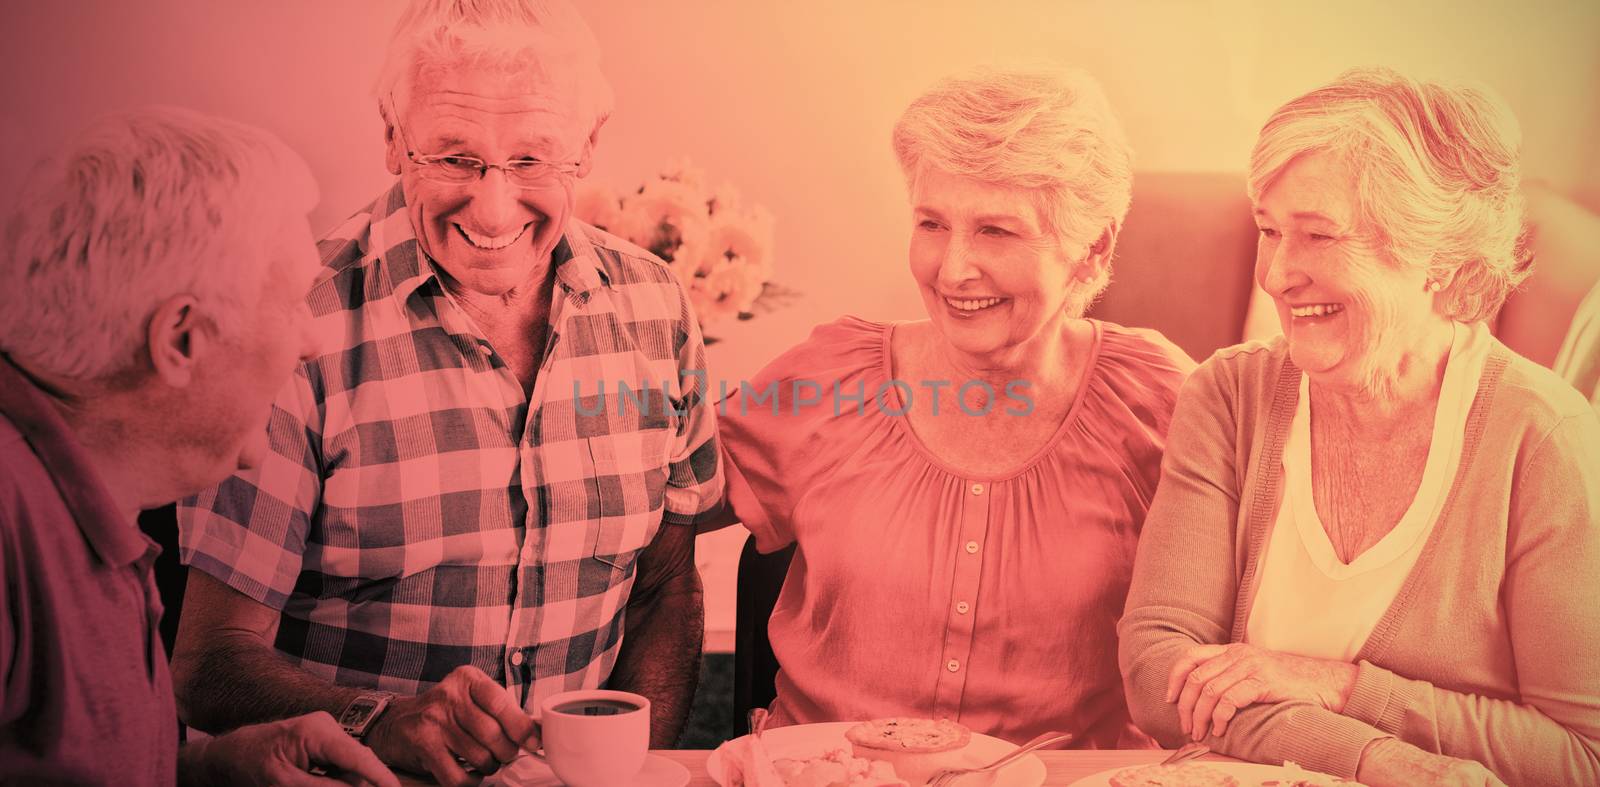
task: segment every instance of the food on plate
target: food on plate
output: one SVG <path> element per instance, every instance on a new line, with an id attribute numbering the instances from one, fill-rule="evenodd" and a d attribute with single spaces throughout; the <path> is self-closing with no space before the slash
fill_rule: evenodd
<path id="1" fill-rule="evenodd" d="M 907 783 L 899 777 L 888 763 L 855 757 L 842 748 L 833 750 L 820 757 L 808 758 L 782 758 L 774 760 L 774 767 L 785 782 L 784 787 L 907 787 Z"/>
<path id="2" fill-rule="evenodd" d="M 1285 772 L 1281 778 L 1266 781 L 1262 782 L 1262 787 L 1359 787 L 1358 783 L 1337 778 L 1320 772 L 1307 770 L 1299 766 L 1295 763 L 1286 761 L 1283 765 Z"/>
<path id="3" fill-rule="evenodd" d="M 1109 780 L 1111 787 L 1238 787 L 1239 783 L 1234 777 L 1200 763 L 1186 762 L 1171 765 L 1155 764 L 1127 768 L 1112 775 Z"/>
<path id="4" fill-rule="evenodd" d="M 889 764 L 851 756 L 844 748 L 838 748 L 816 757 L 800 758 L 776 758 L 770 761 L 763 760 L 752 745 L 750 736 L 745 736 L 723 743 L 717 750 L 721 764 L 721 774 L 713 774 L 723 787 L 909 787 L 906 781 L 898 778 Z"/>
<path id="5" fill-rule="evenodd" d="M 916 718 L 896 717 L 863 722 L 847 730 L 846 736 L 856 756 L 889 764 L 900 778 L 914 785 L 924 784 L 934 773 L 947 768 L 970 767 L 961 754 L 971 740 L 971 731 L 959 723 L 946 719 L 937 720 Z"/>

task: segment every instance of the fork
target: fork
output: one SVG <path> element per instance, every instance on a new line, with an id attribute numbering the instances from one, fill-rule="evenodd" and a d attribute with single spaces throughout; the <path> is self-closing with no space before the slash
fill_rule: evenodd
<path id="1" fill-rule="evenodd" d="M 957 769 L 947 769 L 937 772 L 927 783 L 929 787 L 949 787 L 959 778 L 970 774 L 987 772 L 995 770 L 1009 764 L 1019 758 L 1036 749 L 1069 740 L 1074 736 L 1070 734 L 1051 731 L 1040 735 L 988 765 L 977 768 Z"/>
<path id="2" fill-rule="evenodd" d="M 750 756 L 757 771 L 771 771 L 773 767 L 773 759 L 766 751 L 766 745 L 762 743 L 762 732 L 766 727 L 766 721 L 768 717 L 765 707 L 759 707 L 750 710 L 750 714 L 748 718 L 750 725 Z"/>
<path id="3" fill-rule="evenodd" d="M 1200 757 L 1210 752 L 1209 747 L 1202 743 L 1190 742 L 1176 750 L 1159 764 L 1164 765 L 1176 764 Z"/>

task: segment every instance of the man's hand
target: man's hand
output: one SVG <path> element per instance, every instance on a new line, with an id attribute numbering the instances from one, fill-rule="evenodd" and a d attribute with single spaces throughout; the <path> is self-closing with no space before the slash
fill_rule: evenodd
<path id="1" fill-rule="evenodd" d="M 342 784 L 399 787 L 399 782 L 374 753 L 347 735 L 330 714 L 319 712 L 285 720 L 243 727 L 231 733 L 186 747 L 181 760 L 183 771 L 179 781 L 188 784 L 213 784 L 293 787 Z M 331 775 L 327 777 L 312 775 L 312 767 L 324 769 Z"/>
<path id="2" fill-rule="evenodd" d="M 1357 781 L 1370 787 L 1409 787 L 1413 785 L 1436 785 L 1440 787 L 1505 787 L 1505 783 L 1478 762 L 1434 754 L 1392 738 L 1385 738 L 1370 743 L 1361 756 L 1356 775 Z"/>
<path id="3" fill-rule="evenodd" d="M 523 748 L 536 749 L 539 744 L 534 723 L 502 686 L 473 666 L 460 666 L 441 682 L 419 696 L 393 699 L 367 735 L 367 742 L 385 763 L 411 771 L 429 774 L 444 787 L 456 787 L 477 783 L 457 762 L 458 756 L 484 774 L 492 774 L 503 764 L 513 761 Z"/>
<path id="4" fill-rule="evenodd" d="M 1205 737 L 1209 727 L 1213 735 L 1222 735 L 1238 710 L 1253 704 L 1301 700 L 1314 703 L 1337 713 L 1341 711 L 1354 685 L 1358 669 L 1354 664 L 1295 656 L 1241 643 L 1226 645 L 1199 645 L 1192 647 L 1174 665 L 1169 677 L 1166 701 L 1177 702 L 1181 730 L 1197 741 Z"/>

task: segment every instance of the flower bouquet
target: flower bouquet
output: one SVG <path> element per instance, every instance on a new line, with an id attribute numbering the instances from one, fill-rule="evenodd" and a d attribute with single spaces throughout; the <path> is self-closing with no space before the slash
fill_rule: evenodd
<path id="1" fill-rule="evenodd" d="M 746 320 L 781 307 L 799 294 L 771 281 L 773 270 L 773 216 L 762 206 L 745 203 L 730 185 L 707 188 L 704 173 L 685 162 L 674 162 L 630 193 L 620 194 L 599 184 L 580 182 L 575 209 L 579 219 L 638 245 L 664 260 L 685 288 L 708 344 L 717 341 L 708 332 L 731 318 Z"/>

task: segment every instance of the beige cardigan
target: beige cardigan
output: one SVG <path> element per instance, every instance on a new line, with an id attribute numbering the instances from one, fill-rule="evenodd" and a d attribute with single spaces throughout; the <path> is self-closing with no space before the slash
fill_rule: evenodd
<path id="1" fill-rule="evenodd" d="M 1552 373 L 1494 343 L 1468 417 L 1461 463 L 1433 532 L 1409 577 L 1358 655 L 1359 677 L 1342 715 L 1303 701 L 1246 707 L 1210 745 L 1219 752 L 1258 762 L 1290 761 L 1347 778 L 1354 776 L 1363 748 L 1374 739 L 1392 736 L 1432 752 L 1480 761 L 1511 785 L 1600 785 L 1600 500 L 1600 420 L 1582 397 Z M 1281 455 L 1298 396 L 1299 375 L 1281 338 L 1222 349 L 1198 369 L 1183 388 L 1172 424 L 1159 486 L 1145 523 L 1120 634 L 1120 661 L 1132 714 L 1139 726 L 1169 747 L 1181 739 L 1176 710 L 1164 697 L 1170 667 L 1190 645 L 1242 641 L 1258 558 L 1281 499 Z"/>

